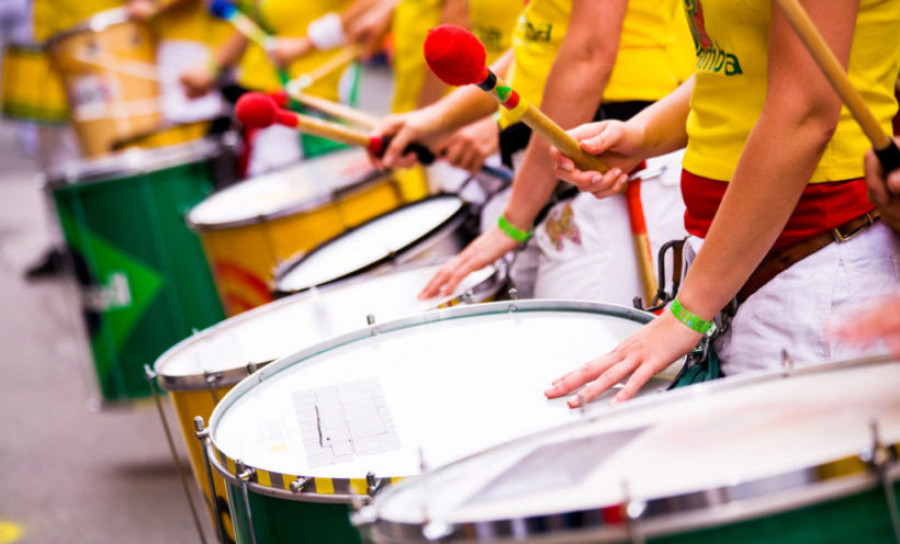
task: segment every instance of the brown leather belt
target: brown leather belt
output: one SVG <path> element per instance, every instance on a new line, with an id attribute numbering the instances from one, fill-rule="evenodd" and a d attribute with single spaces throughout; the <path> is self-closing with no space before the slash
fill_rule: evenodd
<path id="1" fill-rule="evenodd" d="M 878 220 L 881 212 L 874 210 L 849 221 L 829 231 L 801 241 L 787 247 L 771 251 L 767 254 L 738 293 L 736 298 L 739 304 L 743 302 L 778 274 L 797 262 L 823 248 L 833 242 L 843 243 L 864 231 Z"/>

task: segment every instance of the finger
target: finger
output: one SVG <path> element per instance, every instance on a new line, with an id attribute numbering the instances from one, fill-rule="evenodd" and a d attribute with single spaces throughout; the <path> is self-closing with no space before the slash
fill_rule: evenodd
<path id="1" fill-rule="evenodd" d="M 864 164 L 866 179 L 866 183 L 869 195 L 869 199 L 876 204 L 886 204 L 889 198 L 887 187 L 882 168 L 874 153 L 870 149 L 865 156 Z"/>
<path id="2" fill-rule="evenodd" d="M 455 268 L 451 271 L 440 292 L 443 296 L 447 296 L 453 293 L 460 283 L 476 268 L 472 266 L 472 259 L 466 259 L 461 262 L 459 266 Z"/>
<path id="3" fill-rule="evenodd" d="M 446 283 L 446 281 L 450 274 L 448 269 L 450 262 L 437 272 L 419 294 L 418 299 L 426 299 L 434 297 L 439 293 L 440 287 Z"/>
<path id="4" fill-rule="evenodd" d="M 546 389 L 543 394 L 549 398 L 557 398 L 567 394 L 595 379 L 603 373 L 608 368 L 619 361 L 618 357 L 611 353 L 587 363 L 574 371 L 553 382 L 550 388 Z"/>
<path id="5" fill-rule="evenodd" d="M 623 387 L 610 401 L 610 406 L 614 406 L 617 404 L 632 398 L 656 373 L 652 365 L 646 363 L 639 366 L 632 374 L 631 378 L 627 381 Z"/>
<path id="6" fill-rule="evenodd" d="M 462 156 L 462 146 L 458 145 L 454 142 L 447 145 L 443 153 L 445 159 L 449 164 L 453 166 L 460 167 L 461 160 Z"/>
<path id="7" fill-rule="evenodd" d="M 602 182 L 603 175 L 595 171 L 587 171 L 581 170 L 565 171 L 554 168 L 554 175 L 560 179 L 573 185 L 583 191 L 590 190 L 592 186 Z"/>
<path id="8" fill-rule="evenodd" d="M 585 139 L 580 142 L 582 149 L 586 152 L 594 155 L 603 153 L 611 148 L 619 140 L 621 133 L 621 129 L 612 128 L 614 125 L 604 125 L 602 130 L 594 136 Z"/>
<path id="9" fill-rule="evenodd" d="M 617 195 L 623 194 L 626 188 L 628 181 L 628 175 L 620 175 L 611 185 L 604 183 L 597 184 L 600 188 L 596 190 L 589 191 L 595 198 L 600 199 L 606 198 Z"/>
<path id="10" fill-rule="evenodd" d="M 595 399 L 620 382 L 634 370 L 637 365 L 636 362 L 625 360 L 610 367 L 595 380 L 573 397 L 567 401 L 567 405 L 571 408 L 575 408 L 579 407 L 584 403 L 588 403 Z"/>
<path id="11" fill-rule="evenodd" d="M 594 122 L 583 124 L 567 131 L 568 134 L 578 142 L 589 139 L 601 133 L 607 129 L 608 122 Z"/>
<path id="12" fill-rule="evenodd" d="M 900 170 L 895 170 L 888 175 L 887 180 L 887 188 L 890 195 L 894 197 L 900 196 Z"/>
<path id="13" fill-rule="evenodd" d="M 403 157 L 403 151 L 411 141 L 411 138 L 408 130 L 400 129 L 394 136 L 383 156 L 383 162 L 388 166 L 394 166 L 399 157 Z"/>

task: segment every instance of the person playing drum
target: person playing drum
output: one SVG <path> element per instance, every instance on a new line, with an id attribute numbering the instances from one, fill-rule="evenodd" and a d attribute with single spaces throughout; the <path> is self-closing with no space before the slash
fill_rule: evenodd
<path id="1" fill-rule="evenodd" d="M 869 144 L 781 12 L 769 2 L 692 0 L 685 3 L 697 50 L 698 68 L 694 78 L 661 101 L 624 124 L 614 121 L 584 125 L 570 132 L 584 148 L 626 171 L 644 158 L 687 145 L 682 182 L 690 247 L 698 250 L 676 302 L 660 317 L 611 351 L 555 381 L 544 393 L 553 399 L 583 389 L 568 401 L 575 408 L 631 375 L 612 403 L 626 400 L 650 376 L 693 349 L 712 326 L 713 318 L 735 298 L 742 302 L 715 343 L 726 374 L 777 367 L 788 357 L 797 366 L 859 356 L 873 348 L 852 346 L 827 331 L 830 323 L 858 302 L 896 289 L 900 243 L 887 226 L 879 222 L 867 194 L 861 158 Z M 900 64 L 900 43 L 893 36 L 900 21 L 900 3 L 864 0 L 860 1 L 802 2 L 859 89 L 864 87 L 866 102 L 886 129 L 897 107 L 892 90 Z M 579 171 L 570 160 L 555 152 L 557 175 L 598 197 L 619 193 L 625 181 L 618 174 Z"/>
<path id="2" fill-rule="evenodd" d="M 621 0 L 601 3 L 577 0 L 534 0 L 525 7 L 515 30 L 513 51 L 492 66 L 500 76 L 512 62 L 506 79 L 526 100 L 537 105 L 559 124 L 567 128 L 590 118 L 627 118 L 673 89 L 690 74 L 687 30 L 674 1 L 665 3 Z M 625 288 L 605 292 L 602 284 L 579 272 L 572 274 L 571 263 L 586 257 L 599 278 L 612 273 L 620 262 L 630 263 L 634 259 L 612 259 L 610 246 L 618 241 L 600 230 L 598 215 L 615 224 L 624 213 L 624 204 L 592 206 L 588 201 L 588 209 L 566 201 L 551 213 L 549 225 L 538 233 L 542 264 L 536 265 L 536 249 L 520 253 L 511 275 L 522 295 L 587 298 L 628 303 L 639 291 L 637 274 L 633 272 L 635 293 Z M 419 296 L 428 298 L 453 289 L 467 274 L 503 256 L 529 237 L 531 227 L 556 185 L 547 143 L 530 137 L 530 131 L 507 112 L 499 112 L 501 154 L 508 163 L 520 163 L 505 212 L 498 221 L 499 203 L 489 203 L 483 222 L 503 225 L 490 227 L 436 275 Z M 401 163 L 397 152 L 413 139 L 437 147 L 452 131 L 493 111 L 497 104 L 476 87 L 462 88 L 431 107 L 386 121 L 381 131 L 396 135 L 384 158 L 386 166 Z M 459 154 L 458 165 L 470 168 L 484 160 Z M 624 218 L 623 243 L 630 244 L 627 222 Z M 482 146 L 468 144 L 469 155 Z"/>

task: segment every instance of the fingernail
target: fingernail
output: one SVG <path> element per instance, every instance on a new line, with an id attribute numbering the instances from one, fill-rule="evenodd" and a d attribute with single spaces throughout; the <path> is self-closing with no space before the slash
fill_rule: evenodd
<path id="1" fill-rule="evenodd" d="M 564 171 L 573 171 L 573 167 L 570 163 L 566 162 L 564 162 L 559 164 L 559 168 Z"/>
<path id="2" fill-rule="evenodd" d="M 622 171 L 617 167 L 612 170 L 612 174 L 617 177 L 622 175 Z"/>
<path id="3" fill-rule="evenodd" d="M 598 175 L 596 175 L 591 178 L 591 183 L 596 184 L 600 183 L 602 180 L 602 176 Z"/>
<path id="4" fill-rule="evenodd" d="M 567 404 L 570 408 L 574 408 L 579 407 L 580 403 L 580 398 L 579 396 L 575 396 L 570 398 L 567 402 Z"/>
<path id="5" fill-rule="evenodd" d="M 615 406 L 621 402 L 619 398 L 618 397 L 614 397 L 610 400 L 609 405 L 610 407 L 614 407 Z"/>

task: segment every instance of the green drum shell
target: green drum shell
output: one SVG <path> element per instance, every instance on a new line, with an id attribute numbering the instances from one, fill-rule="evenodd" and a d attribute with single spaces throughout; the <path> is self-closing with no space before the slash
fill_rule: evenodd
<path id="1" fill-rule="evenodd" d="M 68 170 L 49 178 L 48 182 L 67 244 L 71 251 L 81 291 L 81 301 L 102 403 L 132 400 L 149 396 L 151 391 L 143 369 L 167 349 L 196 330 L 208 327 L 225 317 L 197 236 L 186 226 L 184 213 L 212 191 L 214 178 L 211 159 L 219 153 L 219 145 L 203 141 L 159 150 L 133 150 L 111 157 L 75 164 Z"/>

